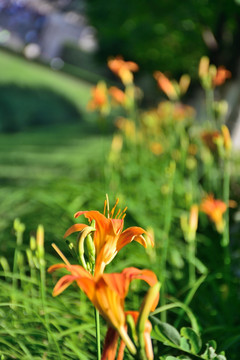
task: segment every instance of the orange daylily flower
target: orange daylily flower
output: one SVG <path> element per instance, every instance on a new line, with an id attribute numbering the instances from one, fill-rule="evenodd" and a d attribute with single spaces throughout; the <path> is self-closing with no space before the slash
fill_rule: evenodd
<path id="1" fill-rule="evenodd" d="M 113 73 L 114 73 L 120 78 L 124 85 L 132 84 L 133 80 L 133 74 L 131 73 L 138 71 L 139 69 L 138 65 L 134 62 L 130 61 L 125 61 L 121 56 L 117 56 L 116 58 L 109 59 L 108 62 L 108 66 Z"/>
<path id="2" fill-rule="evenodd" d="M 91 223 L 94 219 L 96 231 L 94 232 L 93 239 L 95 247 L 96 255 L 95 274 L 103 273 L 106 265 L 110 263 L 119 251 L 126 245 L 135 240 L 146 248 L 149 242 L 153 246 L 153 242 L 149 236 L 147 240 L 142 236 L 148 233 L 140 227 L 131 227 L 123 231 L 125 213 L 127 208 L 122 211 L 119 209 L 114 216 L 115 210 L 119 200 L 117 199 L 116 203 L 111 211 L 109 211 L 109 206 L 108 199 L 105 203 L 104 215 L 96 211 L 80 211 L 75 214 L 75 218 L 84 215 Z M 81 224 L 74 224 L 65 232 L 64 238 L 75 232 L 81 231 L 88 226 L 87 225 Z M 107 207 L 107 217 L 104 216 Z"/>
<path id="3" fill-rule="evenodd" d="M 125 325 L 124 301 L 129 289 L 130 282 L 135 279 L 140 279 L 146 281 L 150 286 L 154 286 L 157 282 L 157 277 L 151 270 L 141 270 L 133 267 L 124 269 L 121 273 L 101 274 L 97 276 L 93 276 L 80 265 L 71 265 L 63 255 L 63 258 L 66 263 L 53 265 L 47 271 L 51 273 L 58 269 L 66 268 L 70 273 L 70 275 L 65 275 L 58 281 L 53 290 L 53 296 L 56 296 L 60 294 L 70 285 L 75 281 L 79 287 L 84 291 L 89 299 L 99 312 L 112 328 L 117 330 L 122 339 L 132 353 L 136 352 L 135 347 L 127 333 Z M 155 309 L 160 295 L 158 294 L 152 306 L 152 311 Z"/>
<path id="4" fill-rule="evenodd" d="M 218 68 L 214 65 L 210 63 L 209 58 L 205 56 L 204 56 L 200 59 L 199 68 L 199 76 L 202 81 L 204 85 L 204 87 L 211 88 L 222 85 L 226 80 L 227 79 L 231 78 L 232 75 L 230 71 L 228 70 L 223 66 L 219 66 Z"/>
<path id="5" fill-rule="evenodd" d="M 106 111 L 108 108 L 107 88 L 105 83 L 101 81 L 96 85 L 96 86 L 92 88 L 91 93 L 92 93 L 92 97 L 90 101 L 88 102 L 87 107 L 89 110 L 93 111 L 98 109 L 101 111 Z"/>
<path id="6" fill-rule="evenodd" d="M 117 352 L 117 348 L 119 336 L 117 331 L 111 327 L 109 327 L 106 334 L 104 346 L 101 360 L 115 360 Z M 145 348 L 146 355 L 148 360 L 153 360 L 153 352 L 151 338 L 150 334 L 151 334 L 152 327 L 151 323 L 148 319 L 145 324 L 145 328 L 143 336 L 144 336 Z M 121 340 L 118 352 L 117 360 L 123 360 L 124 356 L 124 350 L 126 345 L 125 344 L 123 340 Z M 131 315 L 136 325 L 139 316 L 139 312 L 137 311 L 127 311 L 124 316 Z"/>
<path id="7" fill-rule="evenodd" d="M 126 94 L 120 89 L 114 86 L 113 86 L 109 88 L 109 93 L 110 95 L 113 99 L 115 103 L 120 105 L 124 105 L 126 101 Z"/>
<path id="8" fill-rule="evenodd" d="M 224 228 L 225 222 L 224 224 L 223 214 L 226 212 L 227 208 L 227 204 L 226 204 L 221 200 L 217 199 L 216 200 L 212 194 L 208 194 L 202 201 L 200 205 L 200 210 L 205 213 L 207 214 L 211 221 L 213 221 L 215 225 L 218 232 L 222 233 Z"/>
<path id="9" fill-rule="evenodd" d="M 159 155 L 163 153 L 163 146 L 158 142 L 152 142 L 150 145 L 150 149 L 153 154 L 158 156 Z"/>
<path id="10" fill-rule="evenodd" d="M 174 86 L 170 80 L 161 72 L 160 71 L 156 71 L 154 74 L 154 78 L 156 79 L 161 90 L 167 95 L 169 99 L 174 100 L 178 99 L 178 95 Z"/>
<path id="11" fill-rule="evenodd" d="M 226 80 L 227 79 L 231 78 L 232 75 L 230 71 L 228 70 L 223 66 L 219 66 L 217 69 L 216 75 L 215 76 L 212 80 L 213 86 L 219 86 L 223 84 Z"/>
<path id="12" fill-rule="evenodd" d="M 190 76 L 186 74 L 182 75 L 178 83 L 176 80 L 171 81 L 161 72 L 160 71 L 156 71 L 153 75 L 154 77 L 157 81 L 158 85 L 163 92 L 167 95 L 170 100 L 177 100 L 180 96 L 185 94 L 189 87 L 191 81 Z"/>

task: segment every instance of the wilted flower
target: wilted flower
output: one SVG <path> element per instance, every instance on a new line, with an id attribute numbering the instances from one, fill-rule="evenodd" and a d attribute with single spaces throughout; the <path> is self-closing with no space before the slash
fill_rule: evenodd
<path id="1" fill-rule="evenodd" d="M 206 130 L 201 133 L 201 138 L 204 143 L 212 152 L 216 152 L 217 151 L 217 147 L 216 140 L 220 138 L 221 137 L 221 133 L 217 130 Z"/>

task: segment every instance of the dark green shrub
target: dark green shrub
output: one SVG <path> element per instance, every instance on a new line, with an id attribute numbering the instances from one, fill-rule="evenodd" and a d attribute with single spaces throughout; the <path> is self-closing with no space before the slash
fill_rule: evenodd
<path id="1" fill-rule="evenodd" d="M 22 130 L 29 127 L 35 126 L 59 124 L 72 122 L 77 120 L 80 116 L 79 112 L 75 106 L 71 102 L 61 95 L 47 88 L 41 88 L 23 87 L 13 84 L 0 85 L 0 132 L 14 132 Z"/>

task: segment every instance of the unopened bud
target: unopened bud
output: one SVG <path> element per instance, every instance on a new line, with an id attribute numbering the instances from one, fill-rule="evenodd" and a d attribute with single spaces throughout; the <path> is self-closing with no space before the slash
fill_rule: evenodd
<path id="1" fill-rule="evenodd" d="M 137 325 L 137 330 L 138 334 L 144 334 L 145 324 L 148 318 L 150 312 L 156 305 L 156 301 L 158 298 L 161 285 L 159 281 L 156 284 L 149 289 L 142 303 L 139 314 Z"/>
<path id="2" fill-rule="evenodd" d="M 38 255 L 39 258 L 43 258 L 44 256 L 44 229 L 42 225 L 39 225 L 37 229 L 36 239 Z"/>

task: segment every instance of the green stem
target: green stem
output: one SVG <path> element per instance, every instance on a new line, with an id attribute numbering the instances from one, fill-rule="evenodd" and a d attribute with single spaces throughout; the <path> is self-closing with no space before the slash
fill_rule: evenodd
<path id="1" fill-rule="evenodd" d="M 162 240 L 163 242 L 163 246 L 160 267 L 160 276 L 161 290 L 160 305 L 163 306 L 166 304 L 165 291 L 166 269 L 168 252 L 169 244 L 169 234 L 171 225 L 172 215 L 173 190 L 174 177 L 175 173 L 175 163 L 173 164 L 174 163 L 170 164 L 171 171 L 170 184 L 169 183 L 170 190 L 167 198 L 166 205 L 166 212 L 164 228 L 164 236 Z M 167 315 L 165 311 L 160 314 L 162 322 L 167 322 Z"/>
<path id="2" fill-rule="evenodd" d="M 188 254 L 189 270 L 189 287 L 191 287 L 195 282 L 196 278 L 195 267 L 194 262 L 196 249 L 195 244 L 195 240 L 189 242 L 188 250 Z"/>
<path id="3" fill-rule="evenodd" d="M 231 261 L 229 247 L 229 212 L 228 208 L 227 209 L 224 215 L 225 225 L 224 227 L 222 240 L 221 244 L 223 248 L 224 254 L 224 263 L 226 270 L 226 274 L 229 275 L 230 265 Z M 228 158 L 224 160 L 224 167 L 223 188 L 223 199 L 225 203 L 228 206 L 229 202 L 229 198 L 230 178 L 230 162 Z"/>
<path id="4" fill-rule="evenodd" d="M 214 102 L 214 92 L 212 88 L 206 90 L 206 108 L 208 121 L 210 125 L 214 125 L 214 127 L 216 126 L 215 117 L 214 119 L 213 111 L 212 107 Z"/>
<path id="5" fill-rule="evenodd" d="M 95 307 L 94 311 L 95 309 L 95 319 L 96 331 L 96 335 L 97 351 L 97 360 L 101 360 L 101 352 L 100 335 L 100 322 L 99 313 L 97 309 Z"/>

